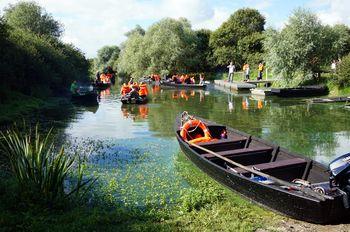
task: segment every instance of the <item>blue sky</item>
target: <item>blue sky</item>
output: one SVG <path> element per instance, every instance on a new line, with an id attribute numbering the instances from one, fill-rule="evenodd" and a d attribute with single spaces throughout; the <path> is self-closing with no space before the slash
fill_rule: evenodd
<path id="1" fill-rule="evenodd" d="M 194 29 L 206 28 L 214 30 L 218 27 L 236 10 L 243 7 L 249 7 L 258 9 L 266 18 L 267 26 L 271 26 L 279 29 L 283 27 L 292 11 L 298 7 L 302 7 L 307 8 L 317 14 L 323 23 L 333 25 L 337 23 L 342 23 L 350 25 L 350 7 L 348 7 L 349 0 L 289 0 L 285 1 L 281 0 L 224 0 L 220 1 L 216 0 L 96 0 L 34 0 L 42 6 L 58 20 L 64 24 L 65 28 L 65 33 L 62 39 L 67 42 L 72 43 L 78 47 L 89 57 L 94 57 L 98 49 L 105 45 L 118 45 L 126 39 L 124 33 L 130 30 L 138 23 L 145 28 L 164 17 L 170 17 L 174 18 L 185 17 L 190 20 Z M 0 8 L 1 10 L 9 4 L 18 2 L 18 0 L 0 0 Z"/>

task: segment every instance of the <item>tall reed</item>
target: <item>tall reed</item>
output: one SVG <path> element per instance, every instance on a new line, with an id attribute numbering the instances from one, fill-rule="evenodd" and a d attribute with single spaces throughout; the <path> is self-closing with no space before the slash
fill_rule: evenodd
<path id="1" fill-rule="evenodd" d="M 83 187 L 93 183 L 93 179 L 89 179 L 83 180 L 83 170 L 80 159 L 75 158 L 78 156 L 69 156 L 65 154 L 63 146 L 55 152 L 52 136 L 52 129 L 43 137 L 39 132 L 38 124 L 33 131 L 32 129 L 20 131 L 17 126 L 0 133 L 1 138 L 0 143 L 0 150 L 8 159 L 12 172 L 16 179 L 19 186 L 20 195 L 28 200 L 41 202 L 52 206 L 59 201 L 70 196 L 74 193 L 78 194 Z M 77 181 L 67 186 L 65 182 L 71 174 L 76 174 Z"/>

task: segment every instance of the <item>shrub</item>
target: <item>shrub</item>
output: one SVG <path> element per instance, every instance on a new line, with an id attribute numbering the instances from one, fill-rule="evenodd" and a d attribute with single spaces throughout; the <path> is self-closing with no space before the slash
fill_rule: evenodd
<path id="1" fill-rule="evenodd" d="M 16 180 L 19 187 L 19 194 L 25 201 L 42 203 L 51 207 L 70 196 L 74 193 L 78 194 L 83 187 L 91 184 L 95 181 L 90 178 L 83 181 L 83 169 L 80 160 L 76 161 L 75 157 L 71 157 L 66 155 L 62 146 L 56 153 L 52 142 L 51 129 L 46 136 L 40 136 L 37 125 L 34 130 L 30 129 L 25 132 L 20 132 L 16 126 L 4 132 L 0 132 L 1 139 L 0 142 L 0 150 L 7 158 L 9 162 L 11 170 Z M 72 173 L 73 175 L 75 168 L 77 173 L 77 181 L 68 185 L 64 183 Z"/>
<path id="2" fill-rule="evenodd" d="M 344 57 L 343 58 L 341 63 L 339 64 L 335 81 L 337 85 L 338 85 L 341 87 L 345 87 L 350 86 L 350 54 L 349 54 Z"/>

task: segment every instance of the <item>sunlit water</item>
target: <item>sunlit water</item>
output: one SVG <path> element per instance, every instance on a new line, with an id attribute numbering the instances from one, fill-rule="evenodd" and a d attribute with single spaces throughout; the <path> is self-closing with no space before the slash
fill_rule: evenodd
<path id="1" fill-rule="evenodd" d="M 174 135 L 174 125 L 175 117 L 181 112 L 185 111 L 240 130 L 273 142 L 288 149 L 326 164 L 337 156 L 350 152 L 350 124 L 349 109 L 344 108 L 344 104 L 307 104 L 304 99 L 281 99 L 274 97 L 268 97 L 264 99 L 257 99 L 247 94 L 234 94 L 218 90 L 211 86 L 206 90 L 186 91 L 180 91 L 155 87 L 150 88 L 151 95 L 149 103 L 145 105 L 132 105 L 122 106 L 119 98 L 118 87 L 101 93 L 101 99 L 98 107 L 80 107 L 76 116 L 68 125 L 64 132 L 68 143 L 73 144 L 74 148 L 89 154 L 88 159 L 91 175 L 98 176 L 101 188 L 110 193 L 111 201 L 121 202 L 126 205 L 131 204 L 141 205 L 172 203 L 178 197 L 181 190 L 188 187 L 176 167 L 176 156 L 180 150 Z"/>

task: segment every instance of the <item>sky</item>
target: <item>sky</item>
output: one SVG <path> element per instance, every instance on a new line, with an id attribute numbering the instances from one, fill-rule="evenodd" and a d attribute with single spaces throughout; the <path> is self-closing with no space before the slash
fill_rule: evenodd
<path id="1" fill-rule="evenodd" d="M 90 58 L 96 56 L 97 50 L 106 45 L 120 45 L 126 38 L 124 34 L 139 24 L 145 29 L 154 23 L 165 17 L 177 18 L 184 17 L 190 20 L 193 29 L 199 29 L 203 28 L 214 30 L 220 26 L 233 13 L 240 8 L 247 7 L 258 9 L 266 18 L 266 27 L 270 26 L 279 29 L 283 28 L 293 10 L 299 7 L 306 8 L 317 14 L 323 23 L 331 25 L 342 23 L 346 24 L 350 26 L 350 7 L 348 7 L 349 0 L 220 0 L 111 0 L 34 0 L 47 10 L 55 19 L 60 21 L 64 25 L 65 31 L 62 40 L 66 42 L 72 43 L 79 48 Z M 15 4 L 19 0 L 0 0 L 0 12 L 3 13 L 3 9 L 10 4 Z"/>

